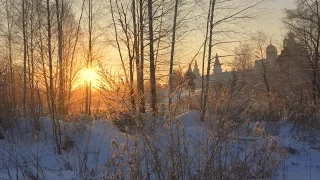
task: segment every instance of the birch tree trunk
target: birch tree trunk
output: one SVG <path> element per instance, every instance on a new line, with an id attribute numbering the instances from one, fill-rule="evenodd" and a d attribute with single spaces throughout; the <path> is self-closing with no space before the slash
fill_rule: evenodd
<path id="1" fill-rule="evenodd" d="M 138 97 L 138 101 L 139 105 L 138 105 L 140 114 L 141 113 L 145 113 L 144 93 L 143 76 L 143 61 L 141 57 L 143 57 L 143 51 L 139 52 L 139 40 L 139 35 L 137 27 L 137 18 L 136 11 L 137 9 L 136 0 L 132 0 L 132 11 L 133 19 L 134 39 L 134 47 L 136 64 L 137 78 L 137 87 L 138 91 L 137 93 Z M 143 15 L 141 11 L 140 16 L 140 21 L 142 20 L 142 23 L 140 22 L 140 38 L 142 38 L 140 41 L 140 43 L 144 44 L 143 43 Z M 142 9 L 143 4 L 140 4 L 139 12 Z"/>

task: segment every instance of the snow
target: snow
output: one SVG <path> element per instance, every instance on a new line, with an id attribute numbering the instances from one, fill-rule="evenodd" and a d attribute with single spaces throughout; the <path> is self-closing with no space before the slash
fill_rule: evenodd
<path id="1" fill-rule="evenodd" d="M 41 122 L 40 142 L 35 142 L 32 134 L 30 122 L 20 118 L 12 129 L 5 132 L 5 139 L 0 140 L 0 179 L 29 179 L 25 176 L 30 174 L 30 178 L 38 173 L 39 179 L 71 179 L 76 180 L 85 177 L 91 177 L 94 179 L 99 179 L 103 178 L 106 165 L 122 159 L 122 162 L 129 161 L 126 154 L 121 154 L 120 150 L 128 149 L 129 152 L 133 150 L 133 142 L 143 143 L 144 139 L 123 133 L 109 121 L 105 120 L 97 120 L 89 122 L 82 121 L 77 123 L 73 122 L 67 123 L 61 123 L 63 128 L 63 138 L 70 137 L 75 143 L 75 147 L 69 150 L 63 151 L 62 155 L 56 154 L 52 140 L 51 125 L 51 119 L 42 117 Z M 288 179 L 292 180 L 309 179 L 320 179 L 320 134 L 318 130 L 311 128 L 298 126 L 294 126 L 291 122 L 285 121 L 281 121 L 278 123 L 273 123 L 259 122 L 269 136 L 265 137 L 254 135 L 255 122 L 251 122 L 246 126 L 241 124 L 236 126 L 239 132 L 230 134 L 228 143 L 233 145 L 226 145 L 232 151 L 239 152 L 240 157 L 244 157 L 244 154 L 253 151 L 254 148 L 261 146 L 266 142 L 268 146 L 278 143 L 284 154 L 284 160 L 279 165 L 273 179 Z M 190 111 L 179 116 L 175 122 L 171 125 L 171 129 L 183 129 L 181 136 L 184 140 L 188 149 L 185 155 L 192 155 L 201 157 L 201 154 L 196 155 L 201 145 L 206 145 L 204 141 L 210 137 L 210 128 L 217 128 L 210 121 L 200 122 L 200 116 L 198 111 Z M 169 126 L 162 125 L 162 129 L 154 131 L 154 136 L 152 140 L 155 146 L 159 149 L 171 146 L 168 141 Z M 128 172 L 130 167 L 123 167 L 109 166 L 115 171 L 121 170 Z M 196 166 L 190 166 L 191 173 L 196 172 Z M 244 128 L 249 129 L 248 133 L 241 133 Z M 159 157 L 166 157 L 165 151 Z M 156 175 L 150 175 L 151 179 L 155 179 Z M 84 156 L 87 160 L 86 166 L 83 165 L 85 161 Z M 85 167 L 86 173 L 81 172 Z M 89 174 L 94 172 L 94 176 Z"/>
<path id="2" fill-rule="evenodd" d="M 316 180 L 320 179 L 320 131 L 315 129 L 306 127 L 298 129 L 291 123 L 287 121 L 280 121 L 279 124 L 275 123 L 261 123 L 263 127 L 268 127 L 264 129 L 268 132 L 272 132 L 271 128 L 275 128 L 279 126 L 279 133 L 271 135 L 271 138 L 278 141 L 281 148 L 286 150 L 284 164 L 279 166 L 278 172 L 278 176 L 274 177 L 276 179 L 283 179 L 296 180 L 309 179 Z M 196 111 L 191 111 L 180 116 L 180 119 L 185 129 L 186 134 L 193 135 L 198 135 L 201 130 L 209 126 L 199 120 L 201 115 Z M 252 134 L 247 135 L 249 136 L 237 136 L 237 140 L 250 141 L 262 141 L 266 138 L 259 136 L 255 136 Z M 252 133 L 253 131 L 255 124 L 253 122 L 249 124 L 249 130 L 250 128 Z M 290 149 L 296 150 L 297 154 L 292 154 L 286 149 Z M 311 140 L 309 139 L 310 131 L 313 132 L 312 136 L 315 137 Z M 310 141 L 313 141 L 311 144 L 310 146 Z"/>
<path id="3" fill-rule="evenodd" d="M 45 136 L 50 138 L 52 135 L 50 128 L 51 124 L 51 119 L 46 118 L 42 119 L 43 127 L 41 134 L 40 142 L 35 142 L 32 140 L 32 135 L 26 131 L 25 122 L 20 121 L 19 126 L 14 129 L 20 129 L 20 135 L 24 134 L 18 142 L 12 142 L 12 134 L 18 134 L 17 131 L 6 133 L 6 138 L 0 141 L 0 169 L 0 179 L 10 179 L 10 176 L 14 178 L 18 175 L 18 179 L 23 178 L 22 174 L 28 171 L 34 172 L 31 174 L 36 174 L 37 168 L 40 179 L 76 179 L 80 177 L 80 173 L 73 169 L 80 169 L 83 154 L 87 152 L 88 156 L 88 169 L 93 168 L 96 166 L 101 166 L 106 163 L 109 158 L 110 147 L 111 141 L 115 141 L 119 143 L 127 141 L 129 137 L 120 131 L 109 122 L 103 121 L 96 121 L 92 124 L 88 123 L 62 123 L 65 130 L 66 130 L 65 134 L 68 134 L 76 143 L 76 147 L 70 150 L 65 152 L 61 155 L 57 155 L 53 145 L 52 140 L 45 140 Z"/>

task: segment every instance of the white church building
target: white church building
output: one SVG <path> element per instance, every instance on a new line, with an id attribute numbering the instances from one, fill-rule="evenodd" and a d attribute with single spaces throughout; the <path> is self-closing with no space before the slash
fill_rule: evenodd
<path id="1" fill-rule="evenodd" d="M 216 54 L 214 63 L 214 67 L 212 73 L 211 75 L 210 73 L 210 82 L 215 83 L 213 82 L 219 83 L 226 84 L 232 80 L 234 75 L 234 71 L 223 71 L 222 66 L 222 62 L 221 64 L 219 58 L 218 54 Z M 257 72 L 258 74 L 261 70 L 262 72 L 263 65 L 270 67 L 275 65 L 277 60 L 279 56 L 278 55 L 277 49 L 274 45 L 270 44 L 266 49 L 266 58 L 264 59 L 255 60 L 253 71 Z M 195 62 L 194 67 L 192 71 L 196 78 L 195 81 L 196 89 L 201 88 L 202 82 L 202 78 L 197 62 Z"/>

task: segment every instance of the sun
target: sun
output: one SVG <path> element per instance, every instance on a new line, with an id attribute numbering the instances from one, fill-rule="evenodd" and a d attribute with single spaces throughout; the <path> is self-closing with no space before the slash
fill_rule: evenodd
<path id="1" fill-rule="evenodd" d="M 86 68 L 86 69 L 81 70 L 80 75 L 81 73 L 81 78 L 83 81 L 84 82 L 91 82 L 91 83 L 93 87 L 97 87 L 98 85 L 98 78 L 99 78 L 97 73 L 96 73 L 94 69 L 90 68 Z"/>

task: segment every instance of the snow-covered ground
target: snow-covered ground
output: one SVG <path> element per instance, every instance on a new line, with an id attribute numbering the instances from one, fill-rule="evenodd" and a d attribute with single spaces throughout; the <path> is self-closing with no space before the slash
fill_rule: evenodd
<path id="1" fill-rule="evenodd" d="M 147 139 L 154 142 L 155 147 L 162 148 L 169 147 L 167 138 L 169 133 L 169 129 L 176 128 L 180 128 L 184 130 L 181 136 L 183 142 L 189 143 L 186 147 L 191 148 L 185 152 L 189 155 L 195 155 L 198 147 L 193 145 L 209 138 L 211 124 L 199 121 L 199 115 L 197 111 L 192 111 L 187 113 L 180 115 L 177 122 L 171 127 L 163 125 L 162 129 L 154 131 L 155 138 L 141 138 L 134 135 L 129 135 L 122 132 L 109 121 L 103 120 L 96 120 L 91 123 L 86 122 L 76 123 L 63 123 L 63 139 L 71 139 L 74 143 L 73 148 L 63 151 L 62 155 L 57 155 L 54 148 L 54 144 L 52 140 L 51 120 L 47 118 L 41 119 L 41 124 L 40 141 L 36 142 L 29 123 L 24 120 L 19 120 L 11 130 L 5 133 L 5 139 L 0 140 L 0 179 L 37 179 L 55 179 L 81 179 L 84 177 L 90 177 L 92 179 L 101 179 L 109 176 L 106 172 L 106 167 L 111 172 L 118 172 L 122 171 L 126 172 L 121 177 L 130 178 L 128 171 L 133 167 L 129 167 L 132 160 L 128 157 L 134 149 L 133 141 L 141 143 Z M 315 179 L 320 179 L 320 134 L 317 130 L 309 128 L 303 128 L 296 126 L 288 122 L 282 121 L 278 123 L 260 123 L 266 133 L 264 137 L 254 134 L 255 123 L 250 123 L 245 127 L 248 133 L 241 133 L 244 125 L 238 125 L 239 133 L 232 133 L 228 137 L 232 143 L 231 151 L 239 151 L 239 154 L 249 153 L 257 146 L 262 145 L 262 142 L 268 142 L 267 145 L 274 141 L 278 143 L 283 153 L 284 160 L 279 160 L 277 171 L 272 179 Z M 117 161 L 119 161 L 124 162 L 129 162 L 127 166 L 117 166 Z M 150 179 L 156 179 L 155 175 L 150 175 Z M 191 169 L 191 175 L 197 169 Z M 108 167 L 109 163 L 114 165 Z M 198 154 L 200 158 L 203 154 Z M 193 168 L 196 166 L 189 166 L 188 167 Z"/>
<path id="2" fill-rule="evenodd" d="M 74 142 L 75 146 L 71 149 L 63 152 L 62 155 L 57 155 L 52 140 L 51 120 L 47 118 L 42 119 L 42 130 L 40 134 L 40 142 L 34 142 L 34 135 L 27 131 L 26 130 L 25 121 L 21 120 L 14 129 L 14 132 L 8 132 L 5 139 L 0 141 L 0 179 L 32 179 L 36 174 L 38 177 L 33 179 L 81 179 L 83 175 L 78 171 L 84 169 L 85 167 L 90 170 L 94 168 L 99 170 L 99 166 L 103 166 L 110 158 L 113 148 L 112 143 L 125 142 L 130 138 L 127 135 L 121 132 L 109 122 L 103 121 L 95 121 L 91 124 L 86 122 L 80 123 L 64 123 L 64 134 L 63 139 L 67 136 L 71 138 Z M 27 173 L 31 177 L 25 177 Z M 85 159 L 85 155 L 87 155 L 87 160 Z"/>
<path id="3" fill-rule="evenodd" d="M 255 136 L 253 132 L 254 132 L 255 123 L 250 123 L 248 126 L 249 132 L 246 136 L 240 135 L 236 135 L 236 138 L 240 141 L 257 141 L 271 138 L 279 143 L 280 147 L 284 152 L 284 160 L 278 168 L 278 173 L 277 171 L 276 176 L 271 179 L 277 179 L 300 180 L 306 179 L 319 180 L 320 178 L 320 131 L 309 127 L 303 127 L 299 124 L 295 125 L 289 122 L 283 121 L 278 122 L 280 123 L 260 123 L 265 130 L 268 135 L 268 137 Z M 188 112 L 180 117 L 181 121 L 184 126 L 186 131 L 190 134 L 195 134 L 200 129 L 207 127 L 206 124 L 196 120 L 199 119 L 197 112 Z M 244 128 L 240 126 L 239 129 Z"/>

